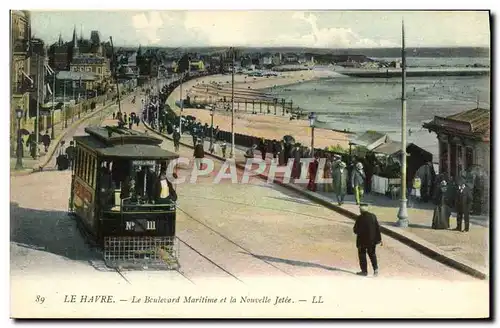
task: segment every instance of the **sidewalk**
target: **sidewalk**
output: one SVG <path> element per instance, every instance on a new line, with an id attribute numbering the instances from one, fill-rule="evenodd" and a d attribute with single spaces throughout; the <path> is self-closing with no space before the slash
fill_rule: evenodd
<path id="1" fill-rule="evenodd" d="M 484 279 L 488 277 L 489 263 L 489 217 L 471 216 L 471 227 L 469 233 L 453 231 L 456 226 L 456 214 L 452 214 L 450 221 L 450 230 L 437 230 L 431 229 L 431 225 L 434 208 L 432 204 L 415 203 L 409 205 L 408 212 L 410 224 L 408 228 L 399 228 L 396 224 L 399 207 L 399 200 L 393 200 L 384 195 L 366 194 L 363 200 L 371 204 L 369 210 L 378 216 L 382 232 L 392 237 L 438 261 L 474 276 Z M 283 184 L 283 173 L 277 173 L 274 182 L 304 195 L 310 199 L 344 215 L 353 219 L 359 214 L 359 207 L 355 204 L 354 195 L 347 195 L 343 206 L 338 206 L 334 193 L 326 193 L 322 191 L 314 192 L 308 191 L 305 184 L 289 183 Z M 246 161 L 244 157 L 245 147 L 235 146 L 235 162 L 238 167 L 244 169 Z M 192 138 L 189 134 L 183 134 L 180 142 L 191 148 L 193 147 Z M 267 179 L 269 164 L 264 173 L 259 177 Z M 267 154 L 266 163 L 270 163 L 272 154 Z M 205 140 L 205 149 L 208 150 L 210 141 Z M 220 149 L 217 154 L 212 154 L 222 160 Z M 230 149 L 230 143 L 225 154 L 229 157 Z M 256 151 L 256 159 L 261 153 Z"/>
<path id="2" fill-rule="evenodd" d="M 17 158 L 10 158 L 10 172 L 11 176 L 16 176 L 29 174 L 42 169 L 51 160 L 61 141 L 70 131 L 76 129 L 80 124 L 93 117 L 102 111 L 107 109 L 115 105 L 115 102 L 109 102 L 104 108 L 101 104 L 97 104 L 96 108 L 92 111 L 89 111 L 81 116 L 80 119 L 76 118 L 72 123 L 69 119 L 67 128 L 63 129 L 62 128 L 63 121 L 54 125 L 54 130 L 55 138 L 51 142 L 47 152 L 45 152 L 43 144 L 39 143 L 39 156 L 36 160 L 29 155 L 29 151 L 25 146 L 24 150 L 23 163 L 23 168 L 19 170 L 15 169 Z M 49 135 L 51 130 L 49 128 Z"/>

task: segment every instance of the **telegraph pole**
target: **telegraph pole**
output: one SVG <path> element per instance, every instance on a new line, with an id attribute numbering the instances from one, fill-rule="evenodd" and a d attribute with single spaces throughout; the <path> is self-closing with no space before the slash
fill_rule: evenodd
<path id="1" fill-rule="evenodd" d="M 407 174 L 407 164 L 406 141 L 407 134 L 406 123 L 407 118 L 406 115 L 406 87 L 405 89 L 406 81 L 406 61 L 405 46 L 404 25 L 404 21 L 402 21 L 402 90 L 402 110 L 401 137 L 401 150 L 402 154 L 401 173 L 401 202 L 397 217 L 398 217 L 397 223 L 399 227 L 407 228 L 409 224 L 407 209 L 407 200 L 406 196 L 407 188 L 406 178 Z"/>
<path id="2" fill-rule="evenodd" d="M 181 75 L 180 84 L 180 107 L 179 124 L 179 133 L 182 137 L 182 121 L 183 105 L 183 101 L 182 90 L 184 73 L 182 71 Z"/>
<path id="3" fill-rule="evenodd" d="M 232 78 L 231 99 L 232 105 L 231 112 L 231 149 L 230 158 L 234 160 L 235 154 L 235 144 L 234 123 L 234 89 L 235 61 L 235 53 L 234 48 L 231 48 L 232 56 Z"/>
<path id="4" fill-rule="evenodd" d="M 39 133 L 40 135 L 39 129 L 40 123 L 39 125 L 40 115 L 39 110 L 40 106 L 39 102 L 40 94 L 40 71 L 39 58 L 38 54 L 35 54 L 37 59 L 36 61 L 37 65 L 37 81 L 36 85 L 37 89 L 37 94 L 36 107 L 37 105 L 36 112 L 36 130 L 35 128 L 36 134 L 36 148 L 35 157 L 39 159 Z"/>
<path id="5" fill-rule="evenodd" d="M 110 37 L 110 41 L 111 45 L 113 62 L 114 66 L 114 72 L 117 90 L 118 104 L 118 112 L 121 113 L 121 108 L 120 95 L 118 79 L 117 72 L 117 63 L 115 57 L 113 42 L 111 35 Z"/>
<path id="6" fill-rule="evenodd" d="M 51 122 L 51 140 L 54 140 L 55 138 L 54 125 L 54 120 L 55 98 L 55 94 L 56 90 L 55 87 L 56 75 L 55 70 L 52 75 L 53 76 L 53 80 L 52 99 L 52 103 Z"/>

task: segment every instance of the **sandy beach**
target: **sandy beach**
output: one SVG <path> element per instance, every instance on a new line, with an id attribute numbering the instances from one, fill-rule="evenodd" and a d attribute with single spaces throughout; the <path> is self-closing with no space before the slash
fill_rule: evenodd
<path id="1" fill-rule="evenodd" d="M 311 131 L 308 120 L 291 120 L 289 115 L 282 116 L 280 105 L 277 110 L 278 115 L 270 114 L 253 114 L 244 112 L 244 104 L 240 103 L 240 111 L 235 103 L 235 133 L 244 134 L 279 140 L 285 135 L 292 135 L 297 141 L 304 145 L 309 146 L 311 142 Z M 311 71 L 280 72 L 277 77 L 250 77 L 243 75 L 235 75 L 235 100 L 250 99 L 254 97 L 260 98 L 266 96 L 258 90 L 287 85 L 328 77 L 333 73 L 309 70 Z M 213 75 L 192 80 L 183 84 L 183 96 L 190 95 L 192 100 L 194 96 L 203 97 L 203 87 L 218 85 L 224 89 L 219 91 L 220 98 L 226 95 L 227 101 L 230 101 L 230 93 L 225 92 L 231 88 L 231 75 Z M 338 144 L 343 147 L 348 147 L 348 135 L 340 132 L 315 129 L 315 148 L 322 148 Z M 214 114 L 214 126 L 218 126 L 222 130 L 231 131 L 231 112 L 219 108 Z M 211 123 L 210 111 L 204 109 L 184 108 L 183 115 L 191 115 L 197 118 L 201 123 Z M 179 114 L 179 109 L 174 103 L 180 99 L 180 86 L 169 96 L 167 103 Z M 267 112 L 267 106 L 263 105 L 263 112 Z M 274 106 L 269 108 L 274 114 Z M 259 106 L 255 110 L 259 113 Z M 211 94 L 204 91 L 207 96 Z"/>

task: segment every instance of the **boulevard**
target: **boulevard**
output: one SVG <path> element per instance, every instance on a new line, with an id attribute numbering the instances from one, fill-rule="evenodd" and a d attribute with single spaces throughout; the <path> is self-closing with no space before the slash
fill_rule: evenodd
<path id="1" fill-rule="evenodd" d="M 210 175 L 197 177 L 197 183 L 184 183 L 176 186 L 178 195 L 177 227 L 180 249 L 180 269 L 176 271 L 116 271 L 105 267 L 100 252 L 86 244 L 73 218 L 67 215 L 70 186 L 70 171 L 49 170 L 24 176 L 11 176 L 11 272 L 12 288 L 27 288 L 34 284 L 40 289 L 81 288 L 82 281 L 91 290 L 98 288 L 138 288 L 145 290 L 152 288 L 212 286 L 215 282 L 226 289 L 231 286 L 263 288 L 262 282 L 272 279 L 280 284 L 289 283 L 296 286 L 317 285 L 321 280 L 335 285 L 337 289 L 355 288 L 352 293 L 361 293 L 387 286 L 387 293 L 377 296 L 388 301 L 401 290 L 395 285 L 408 287 L 404 298 L 409 301 L 422 302 L 416 295 L 437 284 L 442 288 L 433 301 L 453 300 L 460 296 L 462 307 L 479 301 L 488 305 L 488 284 L 459 272 L 435 261 L 391 238 L 383 236 L 384 246 L 377 248 L 380 266 L 380 277 L 360 278 L 354 274 L 359 270 L 352 221 L 277 185 L 252 177 L 247 184 L 233 184 L 230 179 L 223 179 L 217 184 L 212 183 L 223 162 L 214 161 L 214 169 Z M 106 112 L 106 117 L 96 116 L 69 133 L 75 135 L 83 135 L 85 125 L 100 124 L 114 124 L 110 114 L 116 107 Z M 128 97 L 122 104 L 122 113 L 140 112 L 139 104 L 132 104 Z M 179 176 L 189 179 L 193 169 L 190 164 L 180 169 Z M 181 157 L 192 158 L 192 149 L 181 146 L 179 153 Z M 165 140 L 161 146 L 174 152 L 173 142 Z M 136 130 L 146 131 L 142 123 Z M 56 166 L 54 157 L 48 168 Z M 471 297 L 471 285 L 475 295 Z"/>

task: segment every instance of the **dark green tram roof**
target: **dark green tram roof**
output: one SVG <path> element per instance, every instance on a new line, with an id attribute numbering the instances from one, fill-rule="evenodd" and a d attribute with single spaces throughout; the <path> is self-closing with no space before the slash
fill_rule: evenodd
<path id="1" fill-rule="evenodd" d="M 85 132 L 104 143 L 108 145 L 139 144 L 149 144 L 158 145 L 162 143 L 162 139 L 145 134 L 145 133 L 126 128 L 123 128 L 107 126 L 103 127 L 94 126 L 90 127 L 86 127 Z"/>
<path id="2" fill-rule="evenodd" d="M 93 127 L 88 127 L 84 130 L 90 135 L 86 136 L 74 136 L 75 141 L 90 149 L 94 150 L 98 156 L 110 158 L 139 159 L 161 159 L 168 160 L 178 158 L 178 154 L 162 149 L 159 145 L 162 141 L 161 139 L 147 135 L 143 133 L 125 128 Z"/>

